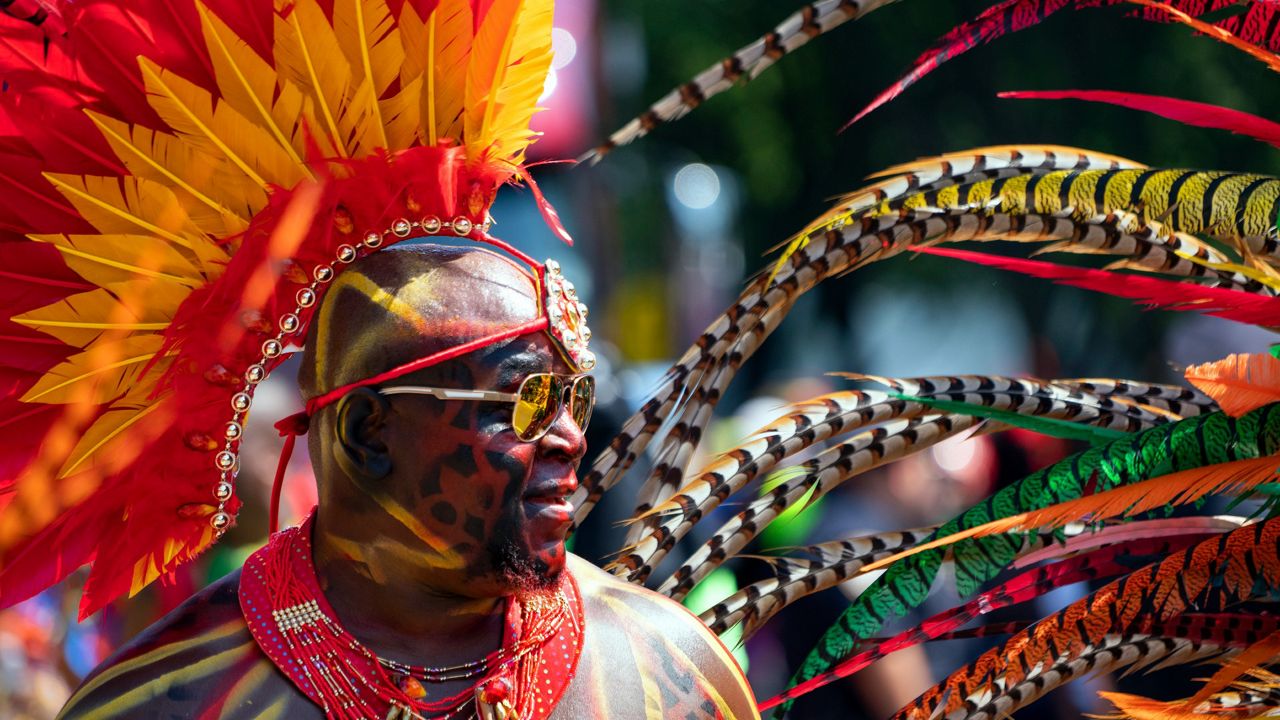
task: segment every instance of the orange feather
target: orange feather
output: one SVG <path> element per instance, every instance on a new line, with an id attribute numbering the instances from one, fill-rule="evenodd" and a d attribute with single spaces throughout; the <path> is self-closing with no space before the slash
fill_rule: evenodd
<path id="1" fill-rule="evenodd" d="M 922 544 L 867 565 L 860 570 L 864 573 L 882 568 L 912 555 L 968 539 L 1034 528 L 1058 527 L 1084 519 L 1094 522 L 1119 516 L 1132 516 L 1168 505 L 1180 505 L 1189 503 L 1211 494 L 1226 492 L 1242 492 L 1277 478 L 1280 456 L 1273 455 L 1181 471 L 1050 506 L 1043 509 L 1002 518 Z"/>
<path id="2" fill-rule="evenodd" d="M 1189 367 L 1185 372 L 1186 379 L 1215 400 L 1227 414 L 1237 417 L 1261 406 L 1280 399 L 1280 361 L 1268 353 L 1234 354 L 1217 361 Z"/>

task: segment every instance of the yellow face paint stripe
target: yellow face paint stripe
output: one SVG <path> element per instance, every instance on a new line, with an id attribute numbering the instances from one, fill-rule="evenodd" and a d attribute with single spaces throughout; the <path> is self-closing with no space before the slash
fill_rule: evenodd
<path id="1" fill-rule="evenodd" d="M 707 698 L 713 702 L 722 716 L 729 719 L 736 717 L 720 693 L 697 668 L 697 664 L 681 649 L 671 642 L 649 622 L 650 631 L 644 636 L 652 637 L 667 655 L 674 658 L 682 658 L 692 678 Z M 611 597 L 607 592 L 598 596 L 620 616 L 626 616 L 627 625 L 634 627 L 647 623 L 645 617 L 619 598 Z M 642 682 L 647 679 L 648 673 L 639 672 Z M 648 691 L 646 687 L 646 713 L 648 713 Z M 745 696 L 750 698 L 754 695 L 748 689 Z M 736 667 L 736 662 L 729 658 L 732 667 Z"/>
<path id="2" fill-rule="evenodd" d="M 214 627 L 205 632 L 190 638 L 163 645 L 133 658 L 119 662 L 80 687 L 69 702 L 69 707 L 78 698 L 96 689 L 105 683 L 123 674 L 146 665 L 160 661 L 181 652 L 198 646 L 202 644 L 215 642 L 245 630 L 243 619 L 237 618 Z"/>
<path id="3" fill-rule="evenodd" d="M 357 291 L 371 301 L 391 314 L 417 328 L 425 328 L 428 323 L 418 310 L 395 295 L 387 292 L 379 285 L 358 271 L 349 271 L 339 275 L 329 293 L 334 294 L 346 289 Z M 323 303 L 318 320 L 319 325 L 316 340 L 316 374 L 319 379 L 327 378 L 326 360 L 328 355 L 328 338 L 325 330 L 329 327 L 335 303 Z"/>
<path id="4" fill-rule="evenodd" d="M 245 643 L 179 668 L 155 678 L 118 696 L 95 710 L 95 714 L 100 713 L 102 717 L 124 717 L 128 711 L 138 707 L 154 697 L 160 689 L 187 682 L 193 679 L 208 676 L 226 669 L 242 658 L 245 651 L 256 647 L 251 640 Z"/>

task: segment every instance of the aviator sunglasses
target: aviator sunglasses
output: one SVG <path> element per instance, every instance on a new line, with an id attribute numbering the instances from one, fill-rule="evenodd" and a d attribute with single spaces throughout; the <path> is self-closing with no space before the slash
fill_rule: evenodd
<path id="1" fill-rule="evenodd" d="M 590 419 L 595 401 L 595 381 L 591 375 L 563 375 L 548 373 L 536 373 L 526 376 L 515 394 L 486 390 L 469 390 L 416 386 L 396 386 L 380 388 L 378 392 L 384 395 L 426 395 L 443 400 L 471 400 L 510 403 L 514 404 L 511 425 L 518 439 L 525 442 L 533 442 L 543 437 L 554 423 L 562 410 L 567 407 L 573 419 L 580 429 L 585 430 Z"/>

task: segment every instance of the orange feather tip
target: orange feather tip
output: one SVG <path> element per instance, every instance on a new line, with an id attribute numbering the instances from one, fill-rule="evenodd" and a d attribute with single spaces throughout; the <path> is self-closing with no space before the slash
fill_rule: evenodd
<path id="1" fill-rule="evenodd" d="M 1237 417 L 1257 408 L 1280 399 L 1280 360 L 1267 353 L 1233 354 L 1219 360 L 1189 367 L 1185 372 L 1185 378 L 1196 387 L 1214 399 L 1225 412 L 1232 416 Z"/>

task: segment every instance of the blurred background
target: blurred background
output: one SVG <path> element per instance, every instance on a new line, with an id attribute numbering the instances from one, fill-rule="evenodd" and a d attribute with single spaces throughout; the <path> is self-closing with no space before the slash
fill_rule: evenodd
<path id="1" fill-rule="evenodd" d="M 712 99 L 690 116 L 589 167 L 548 163 L 536 175 L 577 241 L 573 250 L 558 244 L 542 224 L 528 191 L 506 192 L 495 209 L 497 233 L 536 257 L 556 257 L 588 301 L 600 364 L 600 403 L 588 439 L 600 449 L 686 346 L 733 300 L 746 277 L 767 264 L 765 253 L 874 171 L 923 156 L 978 146 L 1019 142 L 1076 145 L 1153 164 L 1273 173 L 1280 155 L 1253 141 L 1124 110 L 1075 102 L 1000 100 L 999 90 L 1102 89 L 1148 92 L 1219 104 L 1273 118 L 1280 116 L 1274 77 L 1256 61 L 1178 26 L 1161 26 L 1125 18 L 1125 7 L 1065 12 L 955 60 L 841 135 L 837 130 L 943 32 L 986 9 L 990 0 L 904 0 L 842 27 L 785 58 L 752 83 Z M 1129 377 L 1176 383 L 1183 365 L 1264 348 L 1273 338 L 1262 331 L 1188 314 L 1146 313 L 1125 302 L 931 257 L 899 257 L 820 286 L 801 299 L 789 318 L 745 367 L 721 407 L 703 451 L 721 451 L 778 415 L 783 404 L 843 388 L 830 370 L 906 376 L 961 373 Z M 558 0 L 555 72 L 547 87 L 536 160 L 574 158 L 672 88 L 768 30 L 799 5 L 775 0 L 649 0 L 625 2 Z M 239 484 L 246 503 L 237 526 L 215 549 L 174 577 L 77 625 L 78 577 L 0 615 L 0 718 L 51 718 L 83 676 L 126 640 L 208 582 L 235 568 L 265 540 L 267 494 L 280 443 L 270 424 L 301 406 L 288 364 L 257 392 Z M 1019 432 L 945 444 L 886 469 L 860 476 L 760 538 L 758 550 L 931 524 L 1074 449 L 1063 442 Z M 985 647 L 982 641 L 953 641 L 895 657 L 798 705 L 794 717 L 882 718 Z M 772 696 L 860 587 L 852 582 L 798 602 L 737 650 L 759 698 Z M 575 552 L 601 563 L 622 543 L 615 523 L 632 509 L 628 499 L 646 470 L 637 466 L 574 539 Z M 1019 717 L 1071 717 L 1102 709 L 1092 694 L 1105 679 L 1051 695 Z M 765 571 L 745 559 L 728 566 L 688 600 L 699 611 Z M 302 518 L 314 501 L 314 487 L 300 449 L 286 489 L 285 522 Z M 1034 616 L 1046 615 L 1070 597 L 1047 597 Z M 944 588 L 933 612 L 954 603 L 954 591 Z"/>

